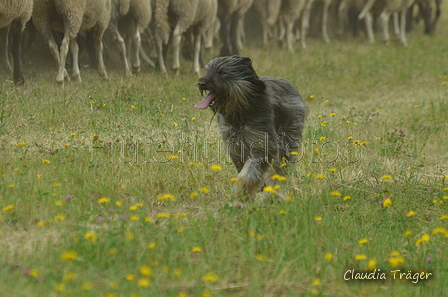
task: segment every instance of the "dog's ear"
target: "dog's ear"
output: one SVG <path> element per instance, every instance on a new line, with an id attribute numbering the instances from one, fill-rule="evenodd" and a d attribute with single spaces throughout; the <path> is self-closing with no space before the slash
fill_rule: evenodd
<path id="1" fill-rule="evenodd" d="M 241 58 L 241 62 L 246 65 L 249 66 L 253 67 L 252 66 L 252 60 L 248 57 L 239 57 Z"/>

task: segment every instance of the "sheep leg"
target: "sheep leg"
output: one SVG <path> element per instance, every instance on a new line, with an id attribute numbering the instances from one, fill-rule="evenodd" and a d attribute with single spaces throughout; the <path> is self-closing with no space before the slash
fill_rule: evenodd
<path id="1" fill-rule="evenodd" d="M 347 0 L 342 0 L 338 8 L 338 20 L 339 18 L 338 27 L 338 34 L 341 35 L 343 34 L 345 26 L 348 22 L 347 12 L 348 8 L 349 8 L 347 4 Z"/>
<path id="2" fill-rule="evenodd" d="M 399 20 L 399 16 L 397 12 L 393 13 L 394 30 L 396 36 L 399 41 L 400 39 L 400 35 Z"/>
<path id="3" fill-rule="evenodd" d="M 375 41 L 372 24 L 372 16 L 370 12 L 368 13 L 367 13 L 365 18 L 365 22 L 369 43 L 374 43 Z"/>
<path id="4" fill-rule="evenodd" d="M 201 41 L 201 34 L 199 33 L 197 34 L 195 34 L 194 43 L 194 50 L 193 67 L 193 71 L 196 75 L 200 76 L 199 72 L 200 70 L 200 59 Z"/>
<path id="5" fill-rule="evenodd" d="M 288 21 L 286 25 L 287 26 L 286 30 L 287 29 L 286 35 L 287 41 L 288 50 L 292 53 L 294 50 L 294 44 L 295 40 L 293 32 L 294 23 L 292 21 Z"/>
<path id="6" fill-rule="evenodd" d="M 65 78 L 69 76 L 68 75 L 67 72 L 65 68 L 65 64 L 67 56 L 69 50 L 70 38 L 68 33 L 65 33 L 60 47 L 59 58 L 59 67 L 56 79 L 57 82 L 62 84 L 63 83 Z"/>
<path id="7" fill-rule="evenodd" d="M 125 76 L 128 77 L 132 76 L 132 74 L 129 65 L 126 53 L 126 47 L 125 42 L 119 31 L 117 26 L 115 26 L 115 34 L 118 44 L 118 48 L 120 52 L 120 54 L 125 66 Z"/>
<path id="8" fill-rule="evenodd" d="M 379 15 L 382 25 L 384 42 L 387 44 L 389 44 L 390 39 L 389 34 L 389 29 L 388 25 L 389 25 L 390 12 L 389 12 L 386 10 L 385 10 Z"/>
<path id="9" fill-rule="evenodd" d="M 239 23 L 242 17 L 241 13 L 237 12 L 236 12 L 232 14 L 230 21 L 229 33 L 229 37 L 231 53 L 233 55 L 239 55 L 238 41 L 239 37 L 238 31 Z"/>
<path id="10" fill-rule="evenodd" d="M 95 45 L 96 55 L 98 58 L 98 72 L 99 76 L 103 79 L 107 79 L 107 74 L 105 68 L 103 57 L 103 48 L 102 39 L 104 31 L 105 28 L 101 28 L 97 27 L 94 33 L 94 41 Z"/>
<path id="11" fill-rule="evenodd" d="M 301 40 L 302 48 L 305 49 L 306 49 L 306 40 L 305 40 L 310 24 L 310 14 L 312 6 L 314 2 L 314 0 L 309 0 L 307 3 L 302 15 L 302 21 L 301 36 Z"/>
<path id="12" fill-rule="evenodd" d="M 330 43 L 330 39 L 328 33 L 328 11 L 331 0 L 326 0 L 324 4 L 323 13 L 322 29 L 323 35 L 324 40 L 327 44 Z"/>
<path id="13" fill-rule="evenodd" d="M 2 45 L 0 48 L 1 48 L 0 59 L 0 65 L 2 69 L 6 68 L 10 71 L 12 71 L 12 68 L 9 59 L 9 55 L 8 51 L 9 47 L 8 42 L 8 38 L 10 27 L 11 26 L 6 26 L 8 27 L 1 28 L 0 31 L 0 44 Z"/>
<path id="14" fill-rule="evenodd" d="M 133 73 L 137 74 L 138 72 L 139 74 L 140 70 L 141 65 L 139 57 L 139 53 L 141 46 L 141 34 L 140 29 L 141 28 L 137 27 L 135 33 L 133 37 L 133 54 L 132 61 Z"/>
<path id="15" fill-rule="evenodd" d="M 400 40 L 403 45 L 406 46 L 408 45 L 407 40 L 405 35 L 406 21 L 406 13 L 407 9 L 404 9 L 401 14 L 401 21 L 400 26 L 401 24 Z"/>
<path id="16" fill-rule="evenodd" d="M 19 21 L 16 21 L 11 24 L 12 42 L 13 67 L 13 79 L 15 84 L 22 84 L 24 83 L 24 79 L 21 68 L 21 48 L 22 30 L 23 26 L 22 25 Z"/>
<path id="17" fill-rule="evenodd" d="M 180 46 L 182 34 L 181 29 L 179 24 L 177 24 L 175 29 L 174 29 L 172 38 L 173 54 L 173 63 L 172 70 L 173 70 L 176 77 L 179 73 L 180 63 Z"/>
<path id="18" fill-rule="evenodd" d="M 75 80 L 81 82 L 81 78 L 80 73 L 78 58 L 79 52 L 79 48 L 77 43 L 76 38 L 70 41 L 70 50 L 72 57 L 72 76 L 74 79 Z"/>

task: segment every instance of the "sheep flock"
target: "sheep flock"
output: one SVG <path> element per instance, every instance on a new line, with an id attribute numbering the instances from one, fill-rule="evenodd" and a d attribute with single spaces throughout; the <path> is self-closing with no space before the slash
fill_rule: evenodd
<path id="1" fill-rule="evenodd" d="M 247 40 L 247 35 L 259 35 L 266 46 L 272 39 L 293 53 L 298 42 L 306 50 L 306 37 L 312 35 L 321 36 L 325 43 L 331 43 L 332 39 L 344 39 L 344 34 L 364 32 L 367 42 L 375 43 L 374 28 L 382 31 L 382 41 L 390 43 L 389 26 L 391 22 L 398 41 L 406 47 L 407 43 L 405 34 L 416 21 L 424 20 L 424 34 L 433 34 L 441 12 L 442 0 L 13 0 L 0 0 L 0 70 L 4 78 L 11 71 L 14 83 L 20 84 L 25 81 L 22 71 L 21 56 L 27 52 L 21 49 L 40 43 L 30 41 L 41 40 L 40 46 L 47 45 L 58 66 L 56 81 L 62 84 L 70 80 L 81 81 L 78 57 L 80 50 L 88 51 L 92 68 L 96 68 L 101 78 L 108 78 L 103 56 L 112 51 L 119 51 L 125 76 L 136 76 L 141 70 L 141 64 L 145 63 L 155 68 L 163 75 L 177 75 L 181 66 L 181 55 L 193 61 L 193 73 L 199 75 L 202 62 L 202 52 L 217 47 L 216 55 L 224 56 L 237 54 Z M 166 60 L 172 61 L 171 72 L 167 71 Z M 86 46 L 81 47 L 78 43 L 82 40 Z M 71 67 L 70 75 L 65 67 Z M 11 68 L 10 58 L 14 63 Z"/>

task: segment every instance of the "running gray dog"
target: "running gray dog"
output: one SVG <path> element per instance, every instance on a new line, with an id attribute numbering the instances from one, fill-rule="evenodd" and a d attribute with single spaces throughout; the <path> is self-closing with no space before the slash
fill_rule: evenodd
<path id="1" fill-rule="evenodd" d="M 266 185 L 273 184 L 269 172 L 271 167 L 277 175 L 285 176 L 286 171 L 283 165 L 295 162 L 301 141 L 307 109 L 294 85 L 286 79 L 270 77 L 259 77 L 253 68 L 251 59 L 247 57 L 231 56 L 217 58 L 209 62 L 206 66 L 207 73 L 198 81 L 198 86 L 202 95 L 206 92 L 206 97 L 200 102 L 196 104 L 194 108 L 203 109 L 210 107 L 217 116 L 221 134 L 230 157 L 238 172 L 238 176 L 242 189 L 243 200 L 254 200 L 257 193 Z"/>

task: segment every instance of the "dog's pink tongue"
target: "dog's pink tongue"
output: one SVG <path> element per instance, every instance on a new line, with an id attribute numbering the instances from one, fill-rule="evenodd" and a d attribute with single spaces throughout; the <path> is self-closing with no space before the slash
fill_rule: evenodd
<path id="1" fill-rule="evenodd" d="M 212 92 L 208 94 L 201 102 L 197 103 L 194 107 L 202 110 L 207 108 L 213 99 L 215 99 L 215 97 L 213 93 Z"/>

